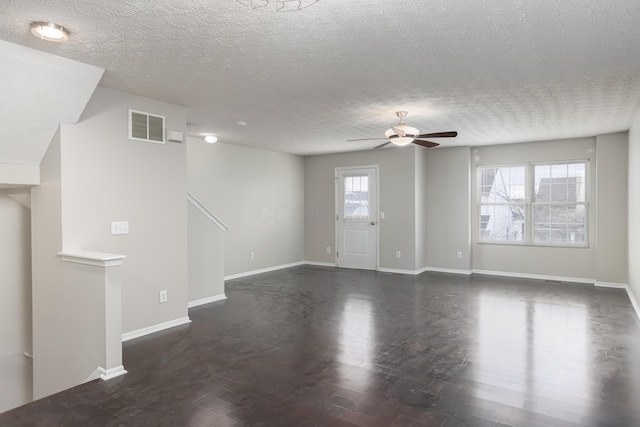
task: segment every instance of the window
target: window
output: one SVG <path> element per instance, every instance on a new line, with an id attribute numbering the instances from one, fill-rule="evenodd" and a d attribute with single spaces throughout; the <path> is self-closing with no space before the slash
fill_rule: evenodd
<path id="1" fill-rule="evenodd" d="M 369 200 L 368 185 L 368 175 L 362 175 L 360 176 L 346 176 L 344 179 L 344 212 L 343 216 L 345 220 L 369 220 L 368 205 Z"/>
<path id="2" fill-rule="evenodd" d="M 478 168 L 478 197 L 479 201 L 478 218 L 480 242 L 510 242 L 535 245 L 548 245 L 584 247 L 588 245 L 587 235 L 587 194 L 586 187 L 587 161 L 580 162 L 481 167 Z"/>

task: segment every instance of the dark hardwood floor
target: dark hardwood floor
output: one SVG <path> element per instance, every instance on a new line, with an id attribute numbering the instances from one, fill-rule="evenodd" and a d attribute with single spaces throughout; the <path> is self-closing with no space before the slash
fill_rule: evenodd
<path id="1" fill-rule="evenodd" d="M 624 290 L 477 275 L 467 276 L 426 273 L 416 277 L 344 269 L 305 266 L 226 282 L 227 300 L 189 310 L 193 323 L 124 343 L 125 376 L 106 382 L 94 381 L 0 415 L 0 426 L 489 426 L 640 426 L 640 324 Z"/>

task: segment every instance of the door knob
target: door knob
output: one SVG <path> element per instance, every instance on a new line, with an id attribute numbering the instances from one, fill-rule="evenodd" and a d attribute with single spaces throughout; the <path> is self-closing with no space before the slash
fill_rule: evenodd
<path id="1" fill-rule="evenodd" d="M 371 225 L 375 225 L 375 221 L 371 221 Z"/>

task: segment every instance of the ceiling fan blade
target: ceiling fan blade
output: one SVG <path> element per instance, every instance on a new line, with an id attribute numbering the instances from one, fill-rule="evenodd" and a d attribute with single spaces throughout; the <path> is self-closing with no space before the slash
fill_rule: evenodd
<path id="1" fill-rule="evenodd" d="M 458 136 L 456 131 L 451 131 L 453 132 L 446 132 L 430 133 L 418 135 L 417 134 L 416 138 L 439 138 L 454 137 Z"/>
<path id="2" fill-rule="evenodd" d="M 387 142 L 382 144 L 375 147 L 373 148 L 376 149 L 381 148 L 391 143 L 390 141 Z"/>
<path id="3" fill-rule="evenodd" d="M 419 140 L 415 139 L 417 140 L 412 141 L 412 143 L 419 145 L 426 148 L 433 148 L 439 146 L 440 144 L 433 142 L 429 141 Z"/>
<path id="4" fill-rule="evenodd" d="M 360 141 L 378 140 L 386 140 L 389 138 L 365 138 L 361 139 L 353 139 L 347 140 L 347 142 Z"/>

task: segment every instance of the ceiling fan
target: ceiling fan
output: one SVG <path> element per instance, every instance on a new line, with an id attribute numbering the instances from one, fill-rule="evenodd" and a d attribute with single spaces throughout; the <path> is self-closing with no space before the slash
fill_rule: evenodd
<path id="1" fill-rule="evenodd" d="M 399 146 L 405 146 L 411 143 L 419 145 L 426 148 L 432 148 L 441 144 L 425 140 L 424 138 L 442 138 L 457 137 L 457 131 L 449 132 L 444 132 L 420 134 L 418 129 L 404 123 L 404 119 L 408 113 L 407 111 L 398 111 L 395 115 L 400 119 L 398 124 L 390 128 L 385 131 L 385 138 L 374 138 L 352 139 L 347 141 L 350 142 L 354 141 L 377 140 L 388 140 L 388 141 L 373 148 L 381 148 L 392 143 Z"/>

